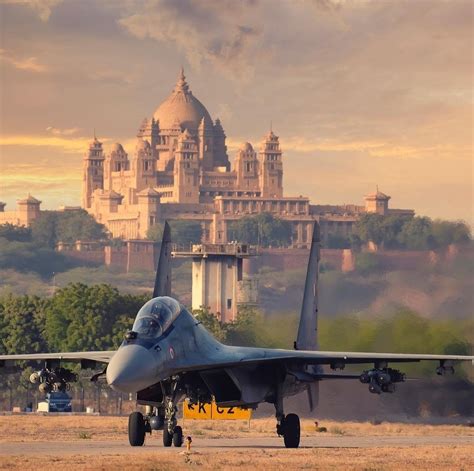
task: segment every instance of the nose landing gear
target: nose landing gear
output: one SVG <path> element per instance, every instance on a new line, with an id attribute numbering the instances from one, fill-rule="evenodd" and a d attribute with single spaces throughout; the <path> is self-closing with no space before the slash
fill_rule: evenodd
<path id="1" fill-rule="evenodd" d="M 166 447 L 170 447 L 172 444 L 176 447 L 181 447 L 183 443 L 183 434 L 182 429 L 179 425 L 178 427 L 176 417 L 177 408 L 171 398 L 167 398 L 167 402 L 165 410 L 165 425 L 163 431 L 163 445 Z"/>

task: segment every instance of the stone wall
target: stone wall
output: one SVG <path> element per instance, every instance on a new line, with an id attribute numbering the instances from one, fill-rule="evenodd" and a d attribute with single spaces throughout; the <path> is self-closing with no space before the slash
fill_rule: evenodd
<path id="1" fill-rule="evenodd" d="M 261 249 L 257 262 L 259 267 L 267 266 L 279 270 L 290 270 L 307 266 L 309 254 L 309 249 Z M 332 269 L 346 271 L 352 271 L 354 268 L 354 256 L 352 250 L 334 249 L 321 249 L 321 263 L 326 265 Z"/>
<path id="2" fill-rule="evenodd" d="M 151 241 L 139 240 L 131 240 L 125 242 L 123 246 L 113 247 L 109 246 L 101 247 L 96 247 L 89 245 L 84 250 L 84 245 L 72 244 L 68 247 L 62 246 L 60 250 L 66 256 L 86 264 L 104 265 L 116 268 L 123 272 L 138 271 L 154 271 L 158 260 L 160 244 Z M 435 251 L 398 251 L 392 250 L 375 252 L 377 259 L 381 267 L 387 270 L 412 270 L 425 266 L 451 262 L 459 256 L 459 249 L 453 245 L 446 249 Z M 244 261 L 244 272 L 250 274 L 257 273 L 260 268 L 265 267 L 283 271 L 306 268 L 309 254 L 309 249 L 273 249 L 260 249 L 258 257 L 252 258 Z M 355 269 L 358 254 L 349 249 L 321 249 L 321 265 L 326 268 L 345 272 L 349 272 Z"/>

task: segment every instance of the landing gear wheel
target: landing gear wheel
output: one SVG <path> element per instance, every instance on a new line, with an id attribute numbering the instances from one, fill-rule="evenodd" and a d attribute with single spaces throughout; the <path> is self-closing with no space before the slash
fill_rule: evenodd
<path id="1" fill-rule="evenodd" d="M 172 436 L 173 445 L 176 447 L 181 447 L 183 443 L 183 432 L 181 427 L 180 426 L 176 426 L 174 430 L 173 437 Z"/>
<path id="2" fill-rule="evenodd" d="M 145 439 L 145 423 L 143 415 L 139 412 L 132 412 L 129 417 L 129 426 L 128 428 L 129 442 L 131 446 L 143 446 Z"/>
<path id="3" fill-rule="evenodd" d="M 294 414 L 289 414 L 284 418 L 283 432 L 285 447 L 288 448 L 298 448 L 300 441 L 300 421 L 298 415 Z"/>
<path id="4" fill-rule="evenodd" d="M 173 434 L 169 432 L 168 428 L 165 423 L 165 425 L 163 429 L 163 444 L 165 447 L 169 447 L 172 445 L 173 439 Z"/>

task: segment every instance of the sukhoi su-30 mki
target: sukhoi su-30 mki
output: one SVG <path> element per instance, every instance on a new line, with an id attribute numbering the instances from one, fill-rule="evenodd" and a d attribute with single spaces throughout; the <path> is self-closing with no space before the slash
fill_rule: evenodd
<path id="1" fill-rule="evenodd" d="M 285 447 L 294 448 L 300 445 L 300 423 L 297 414 L 285 414 L 283 398 L 306 391 L 311 411 L 317 405 L 319 381 L 339 379 L 358 379 L 367 385 L 370 392 L 375 394 L 394 393 L 396 383 L 405 381 L 405 374 L 389 365 L 408 362 L 435 361 L 437 374 L 452 373 L 455 361 L 474 360 L 473 356 L 344 352 L 318 351 L 317 334 L 318 299 L 317 288 L 320 238 L 318 223 L 315 221 L 298 331 L 292 350 L 228 346 L 218 342 L 185 307 L 170 296 L 171 239 L 169 225 L 165 226 L 152 298 L 139 311 L 131 330 L 126 333 L 123 342 L 117 351 L 48 353 L 42 354 L 0 355 L 0 365 L 7 366 L 18 361 L 32 360 L 45 362 L 43 368 L 31 377 L 32 382 L 37 382 L 43 392 L 63 389 L 76 377 L 71 371 L 61 366 L 61 362 L 79 361 L 83 368 L 93 368 L 102 363 L 105 367 L 102 372 L 92 376 L 93 381 L 105 374 L 108 383 L 114 390 L 136 394 L 137 404 L 146 405 L 147 413 L 133 412 L 129 418 L 129 441 L 132 446 L 144 445 L 145 435 L 153 430 L 163 430 L 163 442 L 165 446 L 181 446 L 183 442 L 182 428 L 176 424 L 177 403 L 187 397 L 191 404 L 214 401 L 221 406 L 238 406 L 255 408 L 262 402 L 274 403 L 276 414 L 276 431 L 284 440 Z M 369 364 L 359 375 L 329 374 L 322 371 L 325 365 L 334 370 L 349 364 Z"/>

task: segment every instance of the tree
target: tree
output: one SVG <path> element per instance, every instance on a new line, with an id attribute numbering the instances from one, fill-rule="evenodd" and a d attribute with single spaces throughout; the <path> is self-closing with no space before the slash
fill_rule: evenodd
<path id="1" fill-rule="evenodd" d="M 470 228 L 463 222 L 459 221 L 455 222 L 438 220 L 434 221 L 427 217 L 411 217 L 395 215 L 384 216 L 376 214 L 364 214 L 355 224 L 353 236 L 353 241 L 360 241 L 364 243 L 371 241 L 386 248 L 402 248 L 414 250 L 423 250 L 444 247 L 452 243 L 468 243 L 471 239 Z"/>
<path id="2" fill-rule="evenodd" d="M 202 230 L 201 223 L 197 221 L 181 220 L 170 221 L 170 225 L 172 241 L 177 244 L 183 246 L 188 246 L 191 244 L 197 244 L 201 242 L 202 234 Z M 163 234 L 163 224 L 155 224 L 148 229 L 147 238 L 158 242 L 162 240 Z"/>
<path id="3" fill-rule="evenodd" d="M 435 220 L 432 224 L 432 234 L 437 246 L 446 246 L 450 244 L 461 244 L 469 242 L 471 239 L 471 232 L 469 226 L 465 223 L 461 221 L 454 221 Z"/>
<path id="4" fill-rule="evenodd" d="M 23 226 L 16 226 L 9 223 L 4 224 L 0 225 L 0 238 L 3 238 L 9 241 L 24 242 L 31 242 L 31 229 Z"/>
<path id="5" fill-rule="evenodd" d="M 291 223 L 275 217 L 269 213 L 262 213 L 254 216 L 246 216 L 235 222 L 229 227 L 229 239 L 244 243 L 266 247 L 283 247 L 291 245 L 292 232 Z"/>
<path id="6" fill-rule="evenodd" d="M 180 245 L 188 246 L 191 244 L 198 244 L 201 242 L 202 234 L 202 230 L 201 223 L 197 221 L 179 220 L 174 220 L 170 222 L 172 240 Z"/>
<path id="7" fill-rule="evenodd" d="M 56 228 L 57 222 L 56 212 L 49 211 L 45 211 L 33 222 L 31 227 L 32 233 L 32 238 L 34 242 L 40 246 L 47 247 L 54 249 L 56 245 L 57 241 L 57 232 Z"/>
<path id="8" fill-rule="evenodd" d="M 80 283 L 76 283 L 59 290 L 51 300 L 46 312 L 46 325 L 45 334 L 50 348 L 56 351 L 97 350 L 106 350 L 117 346 L 119 339 L 123 334 L 114 329 L 114 325 L 126 326 L 127 322 L 130 329 L 132 321 L 139 309 L 148 298 L 143 296 L 120 295 L 117 289 L 105 284 L 90 286 Z"/>
<path id="9" fill-rule="evenodd" d="M 81 209 L 81 210 L 68 211 L 64 212 L 57 212 L 57 221 L 56 232 L 57 242 L 61 241 L 71 243 L 77 240 L 90 241 L 98 241 L 108 239 L 108 234 L 104 225 L 99 223 L 89 214 L 85 210 Z"/>
<path id="10" fill-rule="evenodd" d="M 337 234 L 328 234 L 327 248 L 336 249 L 343 249 L 350 248 L 351 246 L 351 240 L 347 237 Z"/>
<path id="11" fill-rule="evenodd" d="M 398 241 L 406 248 L 420 250 L 435 248 L 435 241 L 432 234 L 432 224 L 430 219 L 426 217 L 414 217 L 403 225 L 399 234 L 398 235 Z"/>
<path id="12" fill-rule="evenodd" d="M 58 242 L 74 243 L 76 240 L 93 241 L 97 241 L 107 239 L 108 235 L 105 226 L 96 222 L 94 218 L 83 209 L 76 211 L 45 211 L 33 222 L 31 227 L 33 240 L 39 245 L 54 248 Z"/>
<path id="13" fill-rule="evenodd" d="M 250 307 L 240 307 L 236 319 L 226 325 L 227 333 L 226 342 L 231 345 L 254 346 L 258 346 L 260 342 L 257 340 L 259 339 L 258 335 L 262 330 L 263 324 L 258 312 L 254 309 Z"/>
<path id="14" fill-rule="evenodd" d="M 47 247 L 38 246 L 34 243 L 10 241 L 0 237 L 0 269 L 6 269 L 10 268 L 21 272 L 32 271 L 37 273 L 45 277 L 50 277 L 55 272 L 63 271 L 68 268 L 70 264 L 63 255 Z"/>
<path id="15" fill-rule="evenodd" d="M 0 300 L 0 350 L 7 354 L 34 353 L 46 350 L 46 343 L 43 336 L 44 320 L 44 315 L 46 307 L 49 301 L 35 296 L 14 296 L 10 295 Z"/>
<path id="16" fill-rule="evenodd" d="M 217 317 L 206 308 L 202 308 L 197 310 L 193 310 L 193 314 L 200 323 L 218 340 L 225 343 L 227 336 L 227 332 L 226 325 L 221 323 Z"/>
<path id="17" fill-rule="evenodd" d="M 398 240 L 398 236 L 405 224 L 409 223 L 413 219 L 409 216 L 389 215 L 384 217 L 381 223 L 381 227 L 383 232 L 383 243 L 385 248 L 390 249 L 398 248 L 400 245 Z"/>
<path id="18" fill-rule="evenodd" d="M 157 242 L 162 240 L 163 234 L 163 225 L 158 223 L 156 223 L 149 228 L 147 232 L 147 239 L 150 240 L 157 241 Z"/>
<path id="19" fill-rule="evenodd" d="M 384 240 L 384 232 L 383 223 L 384 217 L 378 214 L 363 214 L 355 224 L 354 229 L 354 234 L 359 237 L 362 242 L 366 243 L 370 241 L 374 242 L 376 244 L 381 244 Z"/>

